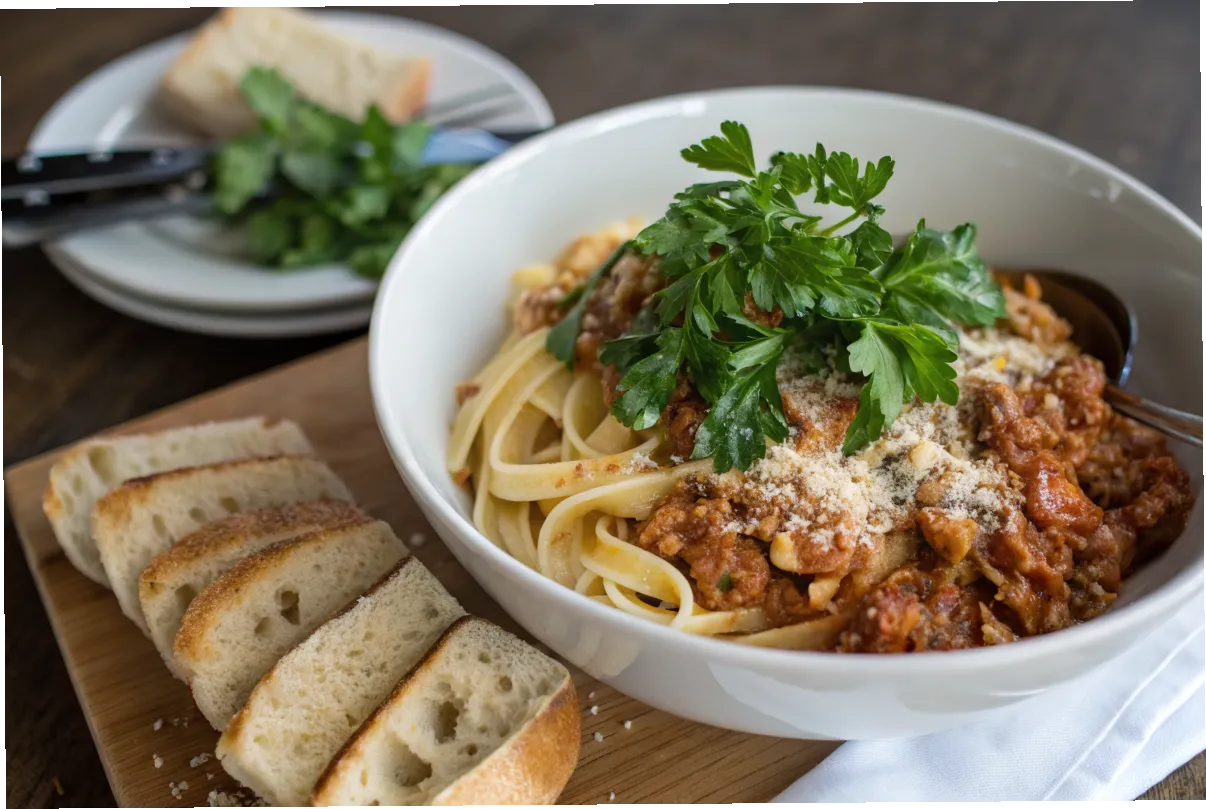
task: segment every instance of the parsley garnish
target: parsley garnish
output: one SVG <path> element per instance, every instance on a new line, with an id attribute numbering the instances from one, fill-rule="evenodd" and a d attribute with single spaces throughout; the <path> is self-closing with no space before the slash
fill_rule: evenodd
<path id="1" fill-rule="evenodd" d="M 287 80 L 274 70 L 256 67 L 248 71 L 240 85 L 243 96 L 260 118 L 257 130 L 226 143 L 214 160 L 214 204 L 218 212 L 245 225 L 248 252 L 260 264 L 289 268 L 335 261 L 346 262 L 356 273 L 379 278 L 399 244 L 420 216 L 447 190 L 474 167 L 460 164 L 418 165 L 431 129 L 422 122 L 393 125 L 376 106 L 370 106 L 360 124 L 298 97 Z M 273 201 L 265 205 L 254 204 L 272 191 Z"/>
<path id="2" fill-rule="evenodd" d="M 586 301 L 602 277 L 609 272 L 631 246 L 631 242 L 625 242 L 619 246 L 603 264 L 589 276 L 585 283 L 571 291 L 561 302 L 563 308 L 570 307 L 568 311 L 558 323 L 551 328 L 546 344 L 548 351 L 572 370 L 575 362 L 575 344 L 579 332 L 582 313 Z"/>
<path id="3" fill-rule="evenodd" d="M 660 258 L 659 270 L 668 282 L 624 336 L 603 346 L 599 360 L 622 372 L 612 412 L 619 421 L 638 430 L 653 427 L 671 398 L 680 373 L 685 373 L 711 408 L 696 432 L 693 459 L 713 457 L 716 470 L 743 469 L 765 454 L 766 440 L 783 441 L 789 433 L 776 381 L 776 368 L 789 341 L 802 349 L 814 371 L 826 366 L 865 376 L 858 413 L 847 433 L 843 451 L 851 454 L 877 439 L 911 398 L 955 404 L 956 325 L 989 325 L 1004 315 L 1004 298 L 973 247 L 975 227 L 966 223 L 949 232 L 927 228 L 923 220 L 899 250 L 878 222 L 885 209 L 874 202 L 890 181 L 896 163 L 889 157 L 864 164 L 845 152 L 829 152 L 819 143 L 813 153 L 777 152 L 766 170 L 757 170 L 750 134 L 742 124 L 725 121 L 719 134 L 681 151 L 684 159 L 703 168 L 735 174 L 741 178 L 695 184 L 677 195 L 662 218 L 641 231 L 631 248 Z M 613 256 L 586 284 L 571 313 L 549 334 L 549 351 L 570 364 L 584 301 L 618 256 Z M 794 197 L 812 192 L 814 203 L 848 209 L 848 215 L 826 226 L 821 216 L 801 211 Z M 774 328 L 747 318 L 747 297 L 761 312 L 783 317 Z"/>

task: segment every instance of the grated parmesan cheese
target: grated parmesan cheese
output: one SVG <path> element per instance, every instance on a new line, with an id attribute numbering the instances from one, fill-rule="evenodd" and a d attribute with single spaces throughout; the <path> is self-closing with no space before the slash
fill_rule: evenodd
<path id="1" fill-rule="evenodd" d="M 659 468 L 657 462 L 651 459 L 648 454 L 641 452 L 637 452 L 633 456 L 623 467 L 623 471 L 627 473 L 644 471 L 645 470 L 654 470 Z"/>
<path id="2" fill-rule="evenodd" d="M 744 474 L 715 476 L 745 494 L 744 501 L 755 504 L 744 523 L 732 520 L 724 530 L 771 539 L 764 524 L 769 517 L 778 542 L 824 552 L 849 545 L 871 546 L 924 505 L 939 505 L 952 517 L 972 518 L 985 530 L 997 530 L 1008 501 L 1018 495 L 1010 489 L 1006 470 L 980 454 L 975 438 L 974 396 L 962 395 L 958 404 L 906 402 L 894 423 L 880 438 L 849 458 L 836 445 L 850 416 L 849 400 L 857 398 L 863 380 L 837 372 L 801 374 L 802 364 L 785 357 L 778 370 L 778 383 L 785 406 L 796 421 L 812 422 L 800 428 L 793 425 L 792 441 L 769 447 L 765 457 L 754 462 Z M 987 383 L 1000 382 L 1015 386 L 1048 372 L 1057 360 L 1074 352 L 1070 344 L 1047 348 L 994 328 L 963 331 L 956 380 L 964 395 Z M 924 504 L 917 499 L 920 487 L 931 480 Z"/>

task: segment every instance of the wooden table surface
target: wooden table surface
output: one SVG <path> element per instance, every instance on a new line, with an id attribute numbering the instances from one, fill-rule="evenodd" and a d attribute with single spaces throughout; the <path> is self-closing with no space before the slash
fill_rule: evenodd
<path id="1" fill-rule="evenodd" d="M 1053 134 L 1124 168 L 1201 222 L 1199 23 L 1198 3 L 1146 1 L 1134 4 L 1022 4 L 962 6 L 556 7 L 407 9 L 405 15 L 459 31 L 497 50 L 524 69 L 544 91 L 562 122 L 607 107 L 675 92 L 754 84 L 809 84 L 854 86 L 924 96 L 993 113 Z M 349 338 L 352 334 L 272 341 L 221 339 L 179 333 L 131 320 L 91 301 L 65 282 L 39 250 L 31 249 L 3 254 L 4 465 L 173 402 Z M 114 805 L 110 792 L 6 512 L 5 572 L 7 805 L 21 807 Z M 134 48 L 194 26 L 209 14 L 204 10 L 0 11 L 2 151 L 5 158 L 20 153 L 33 126 L 59 96 L 98 67 Z M 1145 798 L 1206 798 L 1206 756 L 1199 756 L 1151 790 Z"/>

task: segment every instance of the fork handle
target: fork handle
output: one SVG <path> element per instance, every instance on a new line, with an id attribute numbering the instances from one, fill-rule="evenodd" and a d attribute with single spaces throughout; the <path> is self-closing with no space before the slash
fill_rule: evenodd
<path id="1" fill-rule="evenodd" d="M 1104 398 L 1117 411 L 1168 436 L 1178 439 L 1197 447 L 1203 447 L 1202 430 L 1202 417 L 1160 404 L 1109 385 L 1106 389 Z"/>

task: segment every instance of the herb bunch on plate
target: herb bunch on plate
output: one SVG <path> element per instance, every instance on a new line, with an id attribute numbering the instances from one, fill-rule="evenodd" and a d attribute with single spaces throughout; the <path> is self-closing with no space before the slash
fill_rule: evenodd
<path id="1" fill-rule="evenodd" d="M 639 430 L 654 426 L 673 395 L 680 372 L 684 373 L 710 407 L 695 436 L 693 459 L 713 457 L 716 470 L 743 469 L 765 454 L 767 438 L 779 442 L 789 435 L 775 373 L 786 348 L 793 346 L 804 358 L 807 371 L 837 370 L 864 378 L 857 415 L 849 427 L 842 450 L 850 455 L 879 438 L 911 399 L 956 403 L 957 325 L 988 326 L 1004 315 L 1004 296 L 974 249 L 975 226 L 967 223 L 947 232 L 926 227 L 924 219 L 898 249 L 879 221 L 885 209 L 874 202 L 894 175 L 895 163 L 889 156 L 864 165 L 846 152 L 829 152 L 819 143 L 813 153 L 777 152 L 766 169 L 758 170 L 746 126 L 729 121 L 717 135 L 681 151 L 684 159 L 706 169 L 739 176 L 693 185 L 677 195 L 664 215 L 622 248 L 657 257 L 666 284 L 620 339 L 604 344 L 599 359 L 622 373 L 612 413 L 621 423 Z M 548 351 L 571 365 L 585 300 L 619 255 L 606 262 L 568 302 L 572 307 L 549 334 Z M 847 210 L 839 221 L 825 225 L 822 216 L 801 211 L 795 197 L 811 192 L 815 203 Z"/>
<path id="2" fill-rule="evenodd" d="M 380 277 L 399 244 L 416 222 L 440 196 L 475 167 L 469 164 L 419 164 L 431 127 L 419 121 L 394 126 L 375 105 L 368 108 L 364 120 L 358 123 L 299 97 L 286 79 L 273 69 L 253 68 L 244 76 L 239 89 L 261 120 L 256 130 L 226 143 L 214 159 L 214 199 L 217 212 L 245 226 L 248 249 L 255 262 L 284 269 L 341 261 L 363 276 Z"/>

